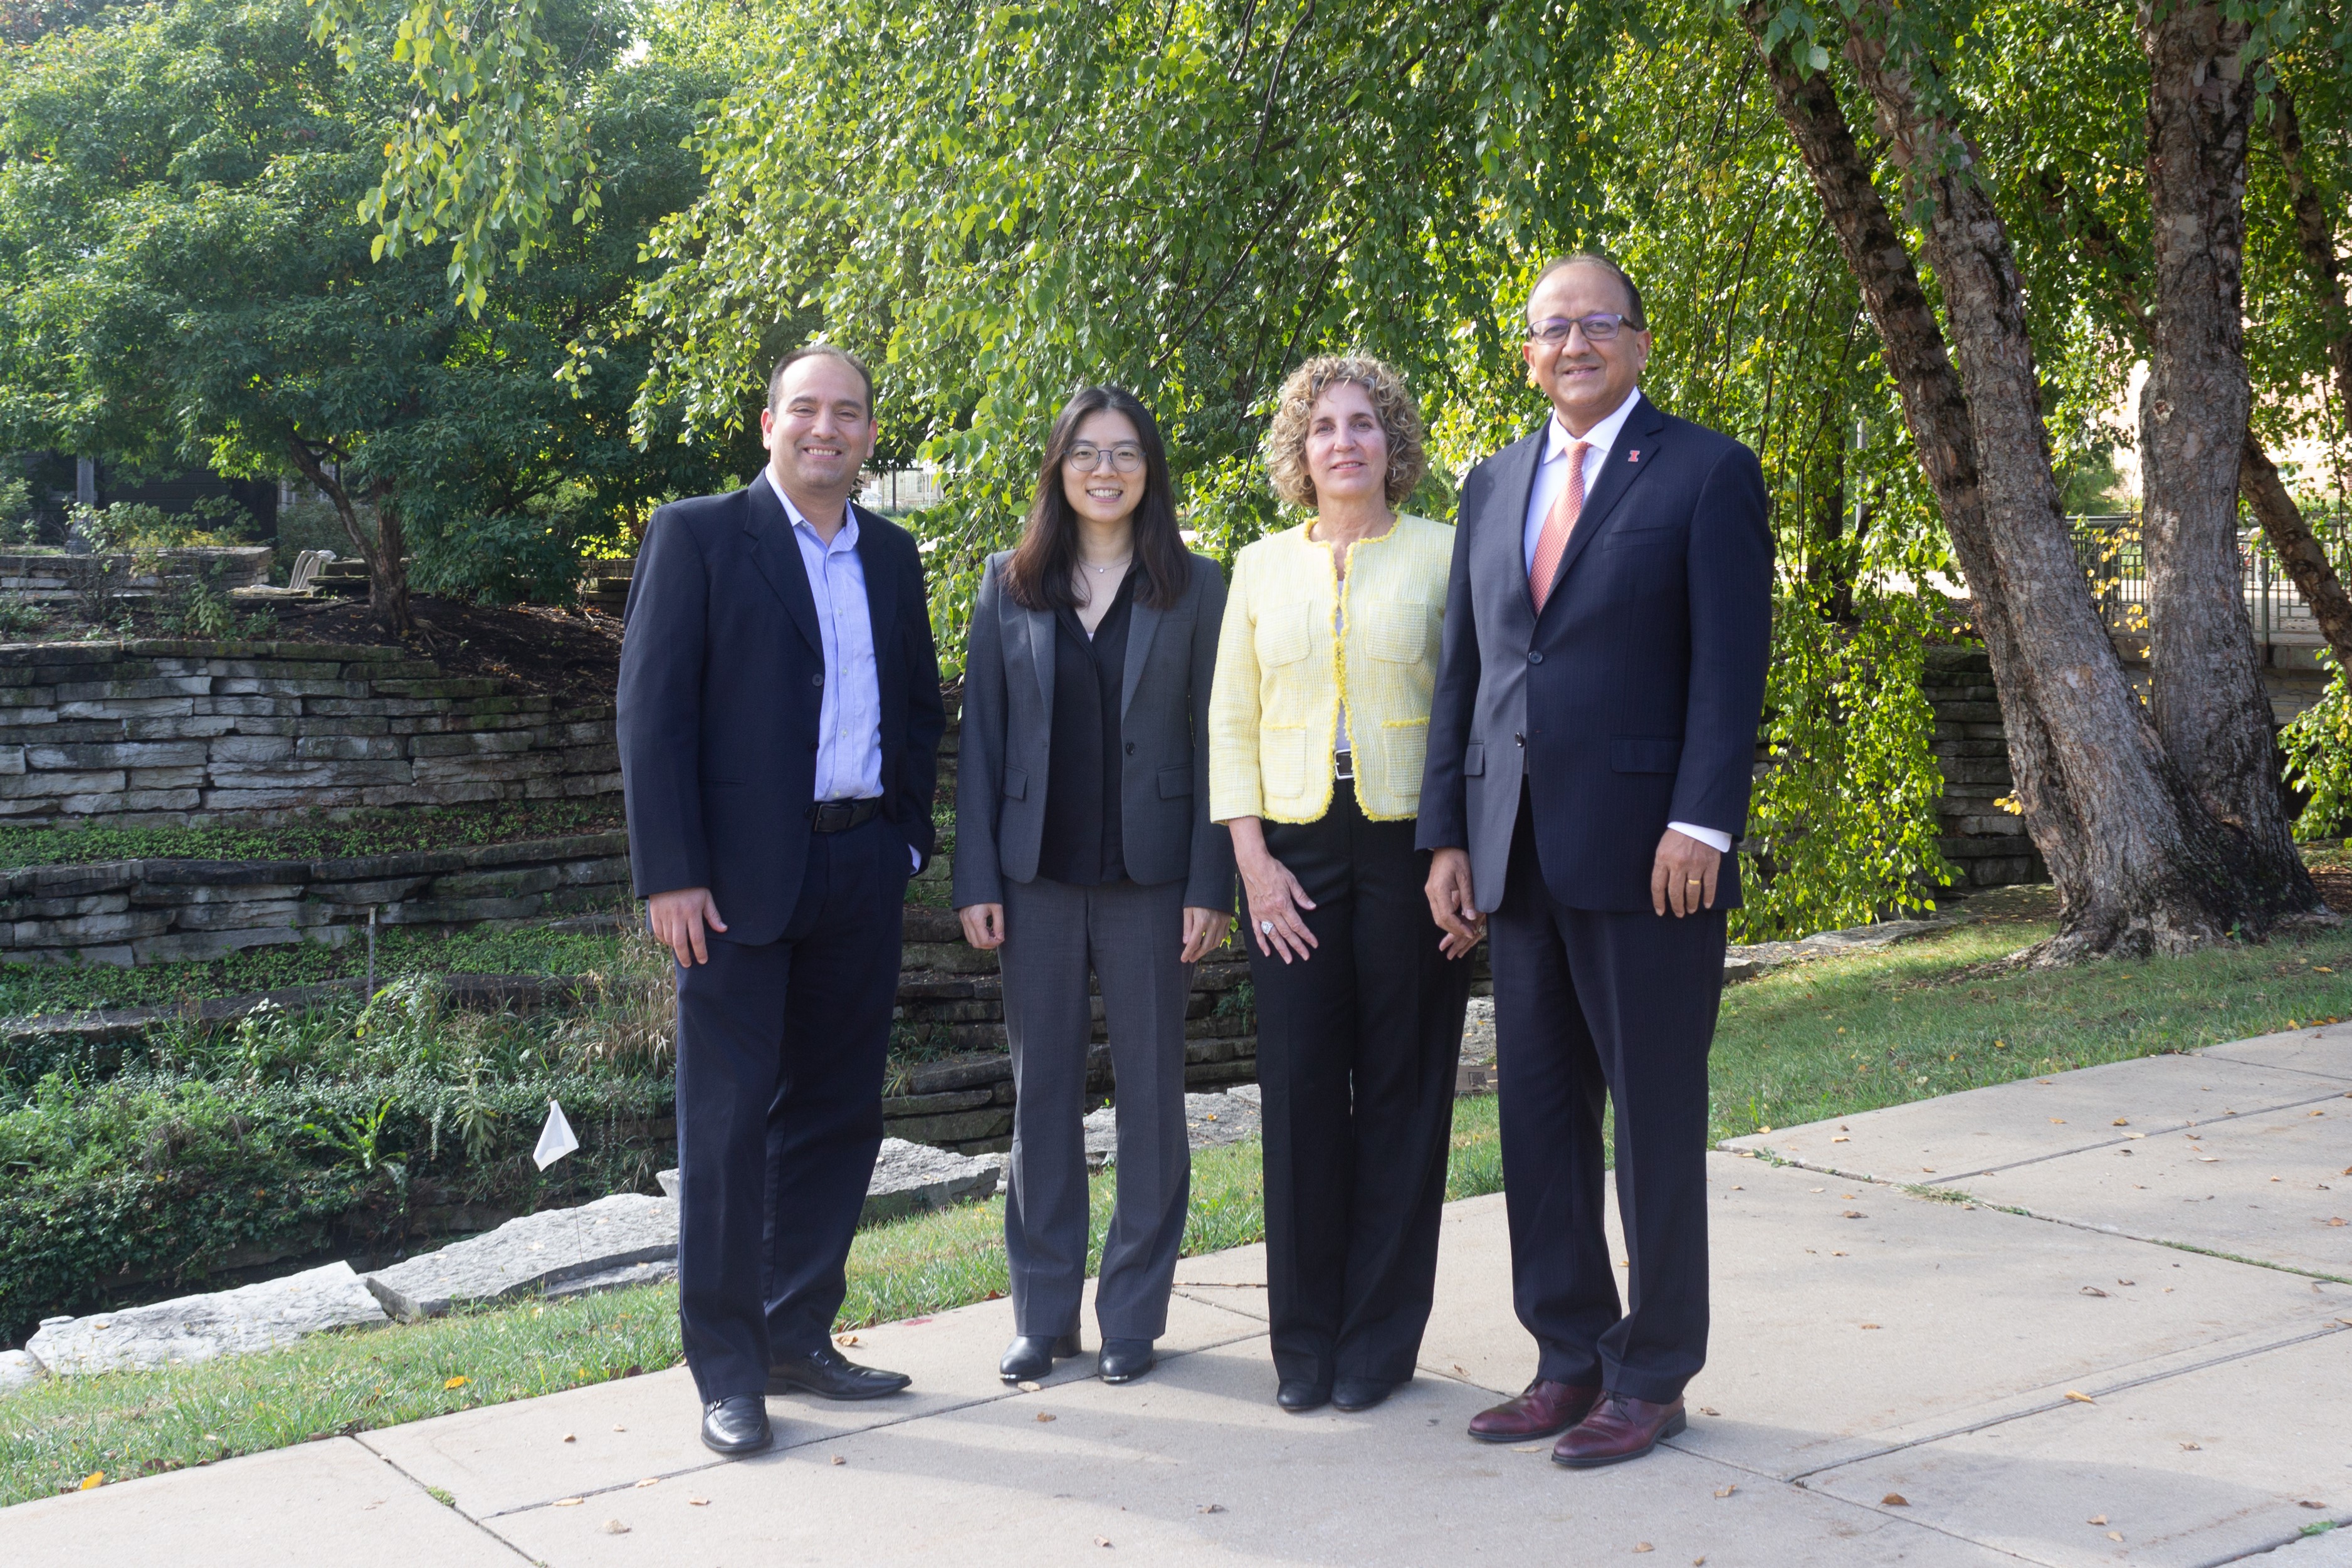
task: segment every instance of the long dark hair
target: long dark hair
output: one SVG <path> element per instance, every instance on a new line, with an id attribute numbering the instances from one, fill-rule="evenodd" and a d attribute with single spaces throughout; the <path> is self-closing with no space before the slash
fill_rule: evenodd
<path id="1" fill-rule="evenodd" d="M 1192 566 L 1177 526 L 1170 474 L 1160 434 L 1153 415 L 1130 391 L 1119 386 L 1092 386 L 1075 394 L 1057 417 L 1041 458 L 1035 492 L 1022 539 L 1004 566 L 1003 585 L 1018 603 L 1031 610 L 1078 608 L 1073 579 L 1077 560 L 1077 519 L 1064 489 L 1064 465 L 1080 425 L 1090 414 L 1108 410 L 1124 414 L 1134 424 L 1145 460 L 1145 490 L 1131 520 L 1135 564 L 1143 573 L 1137 595 L 1142 602 L 1160 611 L 1176 606 L 1189 584 Z"/>

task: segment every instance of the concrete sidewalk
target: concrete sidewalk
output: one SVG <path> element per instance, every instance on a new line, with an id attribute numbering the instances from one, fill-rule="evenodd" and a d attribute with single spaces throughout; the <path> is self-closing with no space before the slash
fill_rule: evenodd
<path id="1" fill-rule="evenodd" d="M 777 1399 L 778 1452 L 720 1465 L 697 1445 L 691 1383 L 677 1370 L 19 1506 L 0 1514 L 0 1563 L 308 1565 L 366 1555 L 434 1564 L 1102 1563 L 1426 1564 L 1475 1559 L 1734 1564 L 2223 1563 L 2281 1547 L 2277 1568 L 2352 1564 L 2352 1530 L 2300 1537 L 2352 1514 L 2352 1025 L 2038 1079 L 1752 1138 L 1712 1155 L 1715 1332 L 1688 1433 L 1650 1459 L 1600 1472 L 1562 1472 L 1538 1446 L 1485 1448 L 1462 1436 L 1470 1416 L 1529 1376 L 1534 1351 L 1510 1312 L 1507 1239 L 1499 1196 L 1452 1206 L 1422 1376 L 1372 1413 L 1289 1417 L 1273 1406 L 1260 1252 L 1247 1248 L 1185 1263 L 1159 1372 L 1126 1388 L 1101 1385 L 1083 1357 L 1031 1394 L 1004 1388 L 992 1367 L 1012 1326 L 1006 1301 L 861 1332 L 850 1354 L 915 1375 L 908 1396 L 858 1407 Z"/>

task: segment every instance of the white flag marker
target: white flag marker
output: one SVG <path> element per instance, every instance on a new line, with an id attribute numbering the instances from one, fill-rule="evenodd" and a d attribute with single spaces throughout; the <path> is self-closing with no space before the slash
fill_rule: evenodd
<path id="1" fill-rule="evenodd" d="M 540 1169 L 543 1170 L 580 1147 L 580 1143 L 557 1101 L 551 1100 L 548 1115 L 534 1152 L 534 1158 Z"/>

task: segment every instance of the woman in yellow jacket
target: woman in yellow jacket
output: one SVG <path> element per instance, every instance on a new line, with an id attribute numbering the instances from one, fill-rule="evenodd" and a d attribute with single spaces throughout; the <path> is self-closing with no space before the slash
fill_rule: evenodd
<path id="1" fill-rule="evenodd" d="M 1310 360 L 1285 382 L 1266 442 L 1266 465 L 1276 494 L 1316 516 L 1240 551 L 1230 589 L 1210 706 L 1211 817 L 1228 825 L 1245 891 L 1259 1038 L 1271 1338 L 1283 1409 L 1368 1409 L 1412 1375 L 1432 1301 L 1457 1057 L 1469 983 L 1468 946 L 1440 930 L 1423 892 L 1430 857 L 1412 846 L 1454 530 L 1395 509 L 1425 471 L 1421 419 L 1401 376 L 1378 360 L 1350 356 Z"/>

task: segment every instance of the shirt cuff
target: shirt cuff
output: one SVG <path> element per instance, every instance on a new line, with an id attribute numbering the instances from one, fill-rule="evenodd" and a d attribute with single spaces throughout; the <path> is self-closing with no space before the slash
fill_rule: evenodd
<path id="1" fill-rule="evenodd" d="M 1680 832 L 1712 848 L 1719 853 L 1728 853 L 1733 846 L 1730 835 L 1722 831 L 1681 821 L 1670 821 L 1667 825 L 1670 830 Z"/>
<path id="2" fill-rule="evenodd" d="M 913 871 L 919 872 L 922 865 L 922 857 L 919 851 L 910 844 L 908 846 L 910 857 L 910 866 Z"/>

